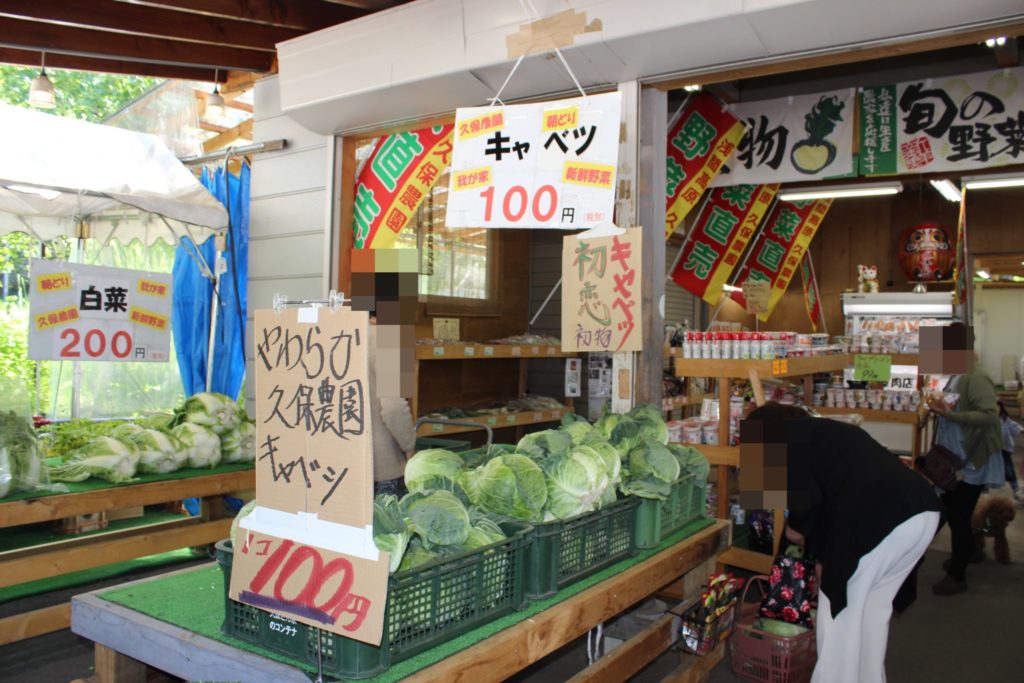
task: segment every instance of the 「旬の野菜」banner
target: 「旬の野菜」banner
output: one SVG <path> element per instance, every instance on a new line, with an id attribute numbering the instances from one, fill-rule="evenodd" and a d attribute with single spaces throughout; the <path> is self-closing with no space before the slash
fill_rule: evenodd
<path id="1" fill-rule="evenodd" d="M 779 185 L 735 185 L 723 188 L 714 188 L 691 233 L 671 275 L 674 282 L 713 305 L 717 304 L 723 290 L 742 255 L 773 201 Z"/>
<path id="2" fill-rule="evenodd" d="M 860 98 L 860 172 L 864 175 L 946 172 L 998 166 L 1024 162 L 1024 67 L 1011 68 L 965 75 L 910 81 L 898 84 L 864 88 Z"/>
<path id="3" fill-rule="evenodd" d="M 688 99 L 680 115 L 668 133 L 666 161 L 666 238 L 674 233 L 692 209 L 696 206 L 704 192 L 735 150 L 745 131 L 745 125 L 729 112 L 711 95 L 699 92 Z"/>
<path id="4" fill-rule="evenodd" d="M 461 108 L 456 111 L 453 158 L 446 205 L 446 227 L 582 229 L 612 222 L 618 160 L 622 94 L 616 92 L 579 98 L 512 106 Z"/>
<path id="5" fill-rule="evenodd" d="M 832 203 L 833 199 L 822 199 L 796 202 L 786 201 L 777 202 L 735 281 L 741 287 L 749 280 L 771 282 L 771 294 L 766 311 L 757 316 L 762 322 L 767 320 L 787 289 L 816 232 Z M 742 292 L 732 292 L 731 297 L 746 308 L 746 303 Z"/>
<path id="6" fill-rule="evenodd" d="M 28 340 L 28 357 L 34 360 L 147 361 L 167 362 L 169 358 L 171 321 L 172 279 L 170 274 L 128 270 L 38 259 L 32 259 L 30 265 L 32 284 L 29 297 L 30 317 Z"/>
<path id="7" fill-rule="evenodd" d="M 741 183 L 752 184 L 796 182 L 848 176 L 855 173 L 853 146 L 856 92 L 852 89 L 729 105 L 729 110 L 747 126 L 746 132 L 740 141 L 736 153 L 711 186 L 727 186 Z"/>
<path id="8" fill-rule="evenodd" d="M 436 183 L 439 177 L 449 166 L 452 149 L 452 124 L 390 134 L 377 139 L 369 156 L 363 163 L 358 174 L 354 199 L 354 248 L 393 248 L 396 235 L 405 227 Z"/>

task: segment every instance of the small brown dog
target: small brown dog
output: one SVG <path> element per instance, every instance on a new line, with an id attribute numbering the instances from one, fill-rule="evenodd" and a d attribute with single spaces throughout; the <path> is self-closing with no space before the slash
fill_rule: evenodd
<path id="1" fill-rule="evenodd" d="M 1006 535 L 1006 527 L 1015 517 L 1015 511 L 1013 502 L 1006 498 L 994 496 L 988 496 L 980 499 L 972 515 L 971 525 L 979 556 L 983 555 L 986 536 L 993 538 L 993 551 L 995 559 L 999 564 L 1010 564 L 1008 543 Z"/>

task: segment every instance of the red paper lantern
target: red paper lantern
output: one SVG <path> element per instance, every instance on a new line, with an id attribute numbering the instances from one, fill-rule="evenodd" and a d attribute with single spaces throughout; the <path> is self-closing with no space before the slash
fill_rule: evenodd
<path id="1" fill-rule="evenodd" d="M 913 281 L 934 281 L 948 279 L 951 275 L 954 262 L 954 248 L 947 229 L 935 223 L 922 223 L 907 228 L 900 235 L 898 249 L 898 258 L 901 266 L 908 277 Z"/>

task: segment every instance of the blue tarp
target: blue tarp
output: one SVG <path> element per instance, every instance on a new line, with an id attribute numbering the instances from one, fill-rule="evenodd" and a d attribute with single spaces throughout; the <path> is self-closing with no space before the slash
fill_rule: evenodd
<path id="1" fill-rule="evenodd" d="M 226 252 L 227 270 L 221 277 L 214 351 L 211 390 L 237 399 L 244 379 L 244 331 L 247 287 L 248 253 L 249 194 L 250 168 L 244 163 L 238 177 L 220 168 L 211 173 L 204 169 L 201 182 L 230 212 L 230 230 Z M 173 269 L 174 302 L 172 315 L 175 349 L 186 397 L 204 391 L 206 380 L 211 300 L 214 296 L 212 283 L 202 275 L 194 257 L 196 246 L 186 238 L 178 248 Z M 215 240 L 209 239 L 197 248 L 211 269 L 215 267 Z"/>

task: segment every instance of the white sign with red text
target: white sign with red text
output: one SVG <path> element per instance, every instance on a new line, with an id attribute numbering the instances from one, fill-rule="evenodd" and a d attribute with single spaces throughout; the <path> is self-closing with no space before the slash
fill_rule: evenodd
<path id="1" fill-rule="evenodd" d="M 37 259 L 33 259 L 30 266 L 31 280 L 30 293 L 29 358 L 36 360 L 132 361 L 166 362 L 169 358 L 171 320 L 172 278 L 170 274 L 111 268 Z"/>
<path id="2" fill-rule="evenodd" d="M 461 108 L 456 111 L 453 154 L 446 206 L 446 227 L 583 229 L 612 222 L 621 117 L 621 93 L 608 93 L 589 97 L 512 106 Z"/>

